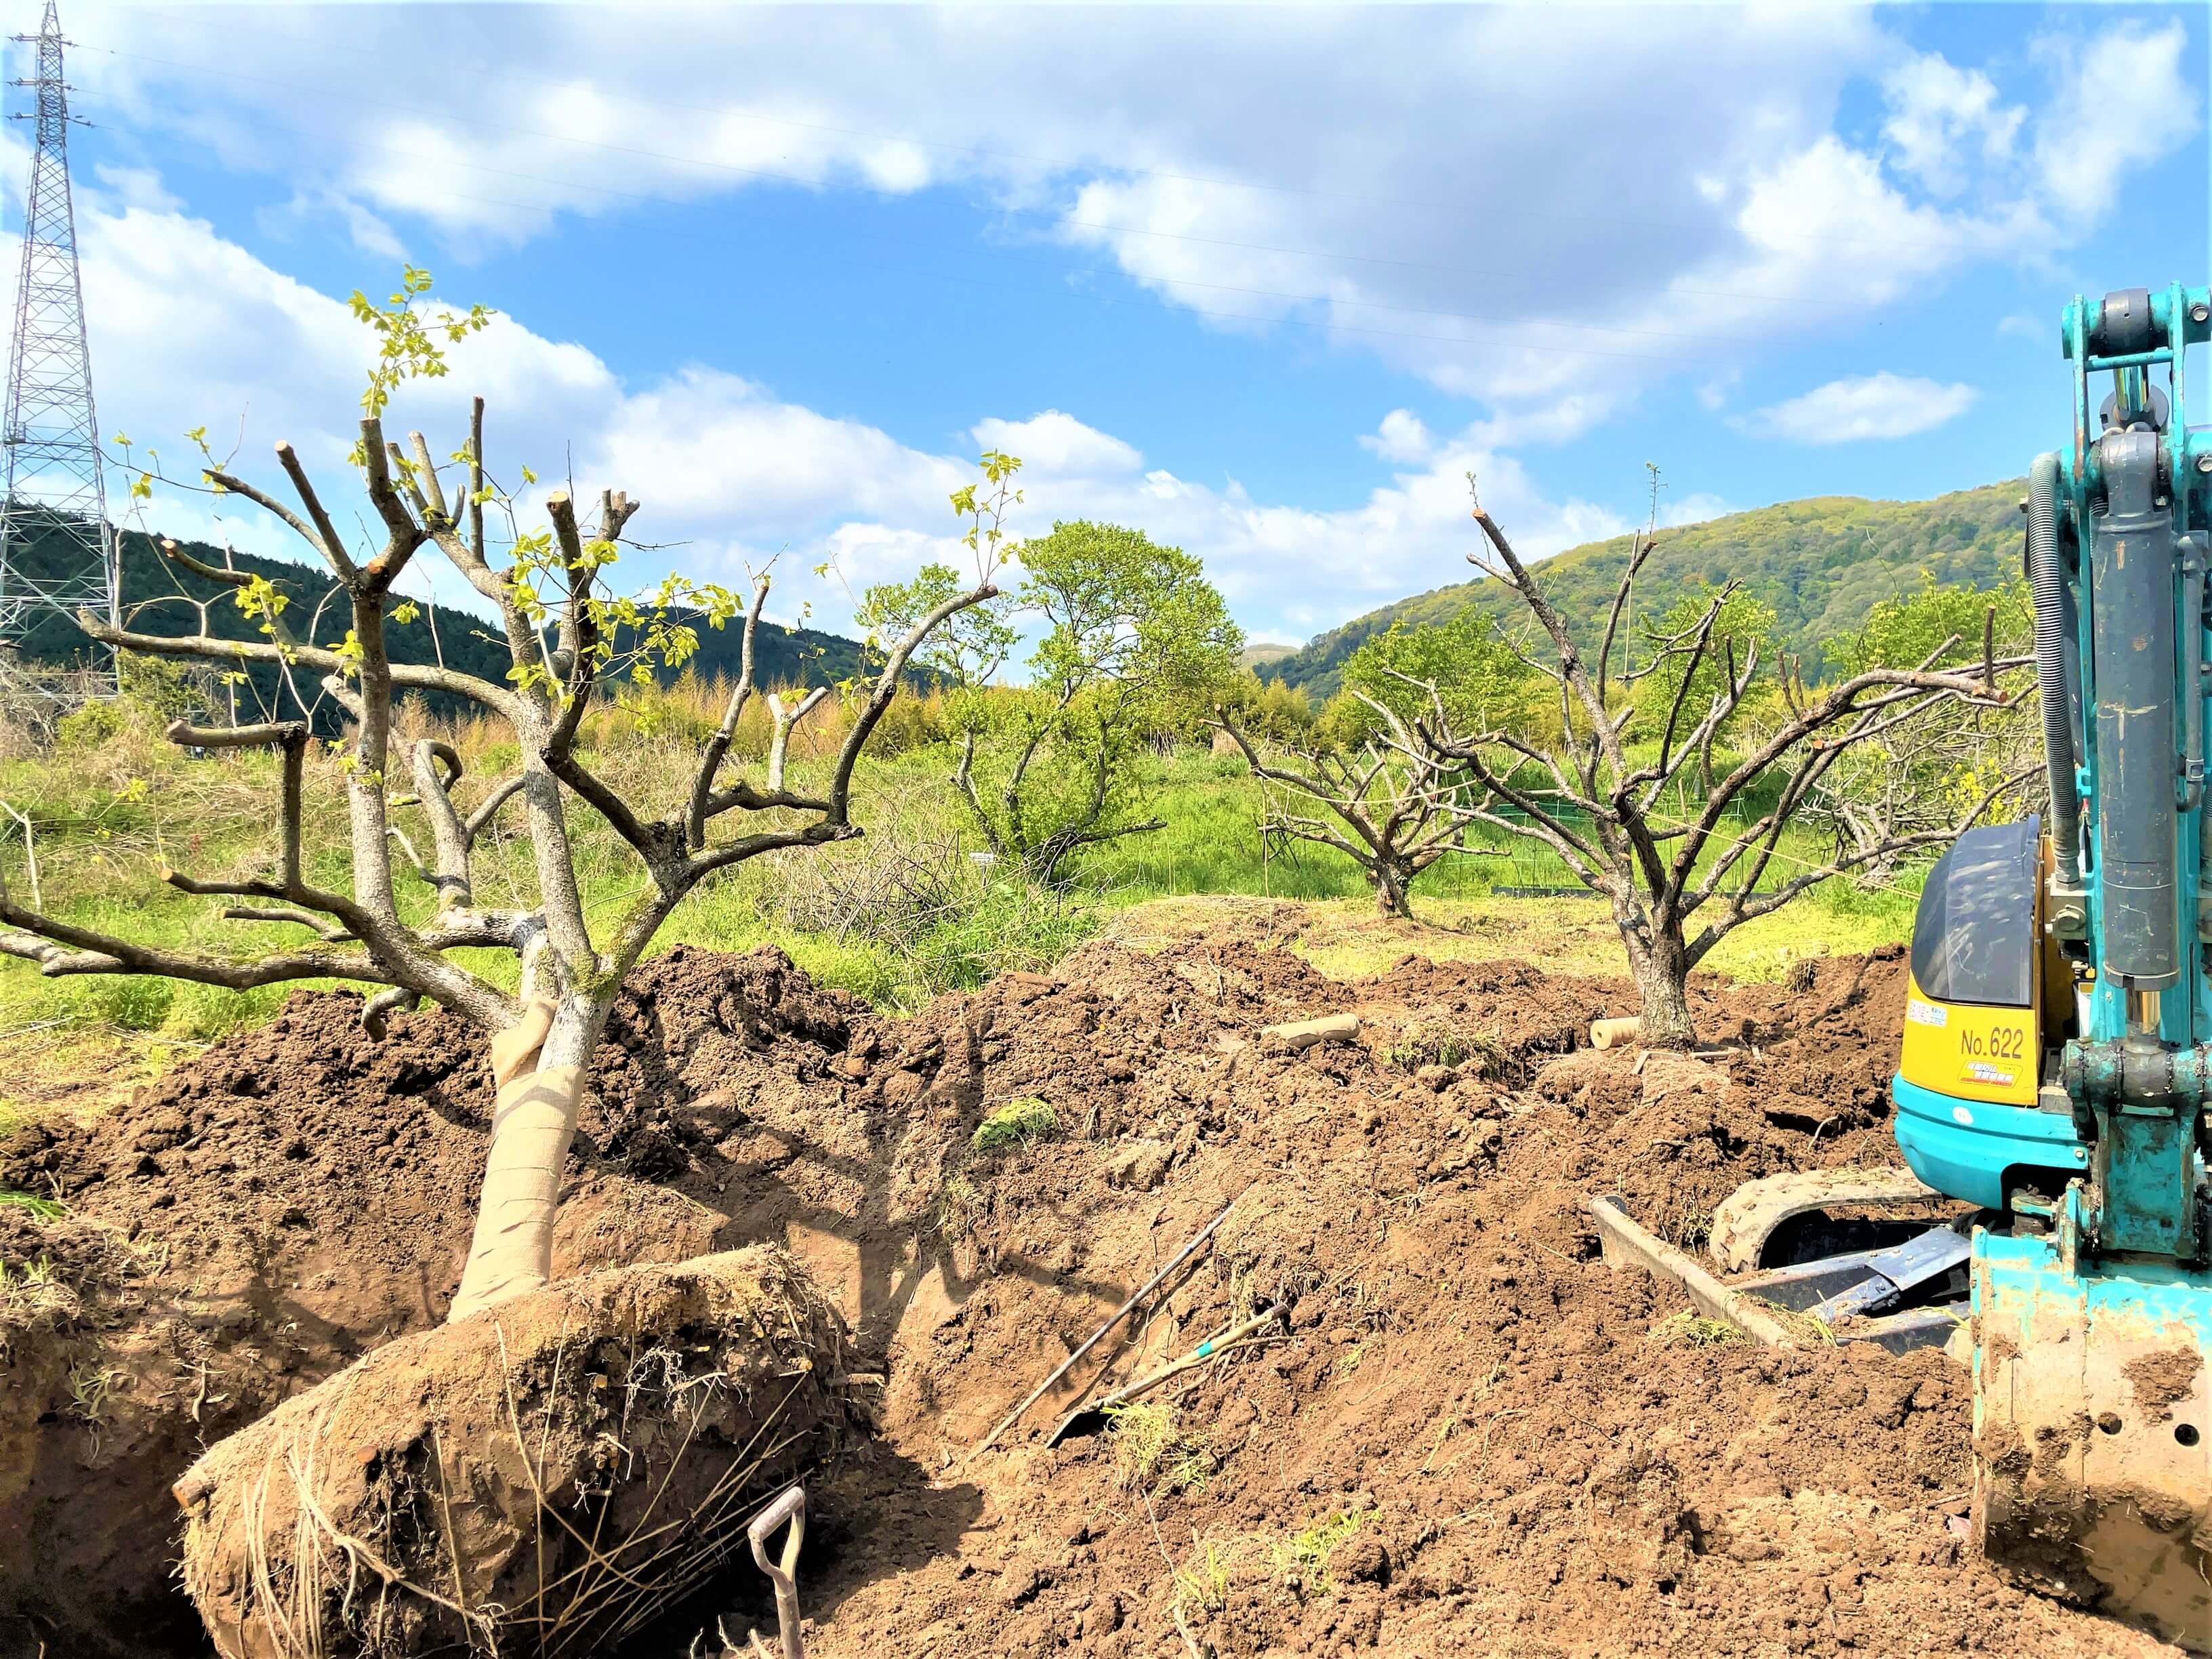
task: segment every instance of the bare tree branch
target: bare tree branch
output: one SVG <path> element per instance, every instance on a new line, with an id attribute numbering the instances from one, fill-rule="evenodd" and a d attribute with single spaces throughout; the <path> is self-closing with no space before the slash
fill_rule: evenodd
<path id="1" fill-rule="evenodd" d="M 685 822 L 685 847 L 695 853 L 705 845 L 705 826 L 716 776 L 737 732 L 745 704 L 754 692 L 757 631 L 769 589 L 769 578 L 764 574 L 755 578 L 753 596 L 744 616 L 738 676 L 730 693 L 722 720 L 703 750 L 690 787 Z"/>
<path id="2" fill-rule="evenodd" d="M 1397 713 L 1379 700 L 1361 696 L 1388 728 L 1387 739 L 1366 745 L 1358 761 L 1319 749 L 1291 752 L 1304 769 L 1267 758 L 1224 707 L 1216 706 L 1214 725 L 1235 741 L 1256 781 L 1295 793 L 1328 809 L 1349 836 L 1319 817 L 1294 814 L 1271 799 L 1261 830 L 1337 848 L 1358 865 L 1375 890 L 1378 905 L 1387 915 L 1410 916 L 1409 887 L 1418 876 L 1449 853 L 1486 854 L 1491 850 L 1466 846 L 1463 828 L 1477 815 L 1462 799 L 1458 769 L 1449 757 L 1419 744 L 1414 733 Z"/>

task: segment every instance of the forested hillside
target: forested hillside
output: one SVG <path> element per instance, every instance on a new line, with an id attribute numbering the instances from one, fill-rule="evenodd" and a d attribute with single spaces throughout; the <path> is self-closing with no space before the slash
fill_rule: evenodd
<path id="1" fill-rule="evenodd" d="M 1941 582 L 1990 587 L 2021 568 L 2023 481 L 2014 480 L 1919 501 L 1887 501 L 1843 496 L 1807 498 L 1662 532 L 1637 585 L 1636 613 L 1655 619 L 1697 586 L 1735 580 L 1774 612 L 1783 648 L 1802 657 L 1808 673 L 1818 675 L 1825 642 L 1860 625 L 1875 603 L 1917 585 L 1923 570 Z M 1301 650 L 1258 668 L 1263 677 L 1304 687 L 1317 702 L 1336 692 L 1344 660 L 1366 639 L 1401 620 L 1411 625 L 1443 622 L 1469 608 L 1485 609 L 1511 623 L 1519 621 L 1520 605 L 1503 584 L 1484 579 L 1434 589 L 1362 616 L 1314 639 Z M 1571 623 L 1602 616 L 1629 553 L 1631 538 L 1621 537 L 1569 550 L 1540 566 L 1545 590 Z M 1480 534 L 1469 525 L 1468 547 L 1477 547 Z"/>
<path id="2" fill-rule="evenodd" d="M 206 627 L 218 638 L 258 639 L 258 624 L 239 610 L 231 590 L 161 558 L 149 536 L 126 531 L 123 537 L 123 601 L 129 624 L 135 631 L 167 635 L 193 633 L 202 625 L 193 600 L 208 600 Z M 506 647 L 491 621 L 474 612 L 418 606 L 411 621 L 387 618 L 386 641 L 395 661 L 438 662 L 502 684 L 509 664 Z M 342 641 L 349 624 L 343 603 L 330 597 L 336 584 L 325 571 L 302 563 L 226 552 L 204 544 L 185 543 L 185 550 L 203 562 L 220 566 L 228 559 L 237 568 L 267 579 L 288 597 L 284 619 L 300 638 L 328 646 Z M 862 669 L 862 647 L 853 640 L 816 630 L 764 624 L 757 642 L 760 684 L 833 683 Z M 24 655 L 30 661 L 60 666 L 86 655 L 91 644 L 70 620 L 51 613 L 27 635 Z M 702 678 L 735 678 L 742 634 L 735 624 L 717 630 L 702 624 L 694 665 Z M 34 581 L 55 574 L 54 560 L 76 555 L 76 544 L 55 533 L 18 545 L 13 558 Z M 276 668 L 254 664 L 249 671 L 267 708 L 286 718 L 299 713 L 287 695 L 279 705 Z M 302 687 L 313 699 L 315 676 L 306 676 Z"/>

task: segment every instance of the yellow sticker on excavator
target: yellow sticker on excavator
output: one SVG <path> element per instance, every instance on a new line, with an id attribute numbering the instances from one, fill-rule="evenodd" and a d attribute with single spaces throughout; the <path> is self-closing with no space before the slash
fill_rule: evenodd
<path id="1" fill-rule="evenodd" d="M 1925 996 L 1917 981 L 1910 978 L 1900 1067 L 1906 1080 L 1942 1094 L 1995 1103 L 2033 1106 L 2037 1101 L 2039 1059 L 2034 1033 L 2035 1013 L 2032 1008 L 1937 1002 Z"/>

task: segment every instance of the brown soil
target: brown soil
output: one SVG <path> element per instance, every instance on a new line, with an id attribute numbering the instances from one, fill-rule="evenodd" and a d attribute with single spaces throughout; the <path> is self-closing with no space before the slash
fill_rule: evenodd
<path id="1" fill-rule="evenodd" d="M 1649 1333 L 1681 1304 L 1649 1279 L 1601 1266 L 1583 1204 L 1601 1190 L 1683 1242 L 1742 1179 L 1784 1170 L 1893 1161 L 1884 1086 L 1899 1039 L 1904 964 L 1891 956 L 1826 963 L 1801 988 L 1697 986 L 1699 1018 L 1737 1052 L 1705 1060 L 1577 1048 L 1591 1017 L 1632 1011 L 1625 986 L 1500 963 L 1403 962 L 1372 980 L 1334 983 L 1291 955 L 1222 936 L 1147 956 L 1109 944 L 895 1021 L 812 987 L 779 955 L 673 951 L 643 969 L 599 1058 L 562 1224 L 561 1272 L 777 1241 L 805 1261 L 884 1371 L 878 1440 L 817 1474 L 802 1593 L 814 1656 L 1402 1652 L 1539 1656 L 1631 1653 L 2143 1656 L 2169 1651 L 2113 1624 L 2004 1587 L 1959 1538 L 1971 1473 L 1966 1380 L 1941 1356 L 1665 1346 Z M 0 1213 L 0 1261 L 51 1257 L 74 1305 L 0 1325 L 12 1352 L 0 1398 L 0 1537 L 1 1652 L 19 1632 L 59 1651 L 197 1651 L 191 1617 L 167 1575 L 176 1517 L 166 1491 L 198 1450 L 391 1337 L 436 1321 L 465 1249 L 490 1079 L 481 1047 L 436 1012 L 401 1018 L 382 1046 L 357 1034 L 350 998 L 301 995 L 276 1024 L 229 1043 L 84 1130 L 27 1130 L 0 1150 L 0 1183 L 64 1198 L 66 1223 Z M 1288 1339 L 1244 1350 L 1163 1390 L 1164 1446 L 1146 1468 L 1134 1426 L 1043 1449 L 1068 1395 L 1042 1402 L 989 1454 L 968 1450 L 1139 1281 L 1232 1198 L 1215 1246 L 1104 1359 L 1118 1382 L 1278 1295 L 1293 1302 Z M 969 1145 L 986 1111 L 1026 1095 L 1052 1103 L 1060 1135 L 986 1156 Z M 1362 1042 L 1289 1052 L 1261 1027 L 1349 1008 L 1366 1019 Z M 741 1569 L 720 1597 L 760 1617 L 757 1575 Z M 655 1651 L 680 1652 L 704 1617 L 694 1607 Z"/>

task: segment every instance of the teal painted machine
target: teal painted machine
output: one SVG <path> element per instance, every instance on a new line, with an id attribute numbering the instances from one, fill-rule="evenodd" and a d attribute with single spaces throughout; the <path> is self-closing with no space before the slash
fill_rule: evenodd
<path id="1" fill-rule="evenodd" d="M 1976 1536 L 1993 1565 L 2018 1582 L 2115 1613 L 2194 1651 L 2212 1653 L 2212 1189 L 2208 1189 L 2208 1103 L 2212 1103 L 2212 808 L 2207 792 L 2208 555 L 2212 553 L 2212 428 L 2187 428 L 2185 346 L 2212 339 L 2212 290 L 2175 286 L 2075 301 L 2063 313 L 2063 348 L 2074 369 L 2074 433 L 2069 448 L 2038 458 L 2030 477 L 2027 546 L 2051 803 L 2045 848 L 2013 863 L 2014 899 L 1962 904 L 1961 873 L 1939 866 L 1929 886 L 1951 879 L 1947 916 L 1915 943 L 1915 979 L 1948 971 L 1962 984 L 2007 951 L 2045 952 L 2033 1012 L 2033 1105 L 1956 1097 L 1904 1066 L 1893 1086 L 1898 1142 L 1916 1174 L 1940 1192 L 1994 1212 L 1972 1234 L 1968 1267 L 1975 1346 Z"/>

